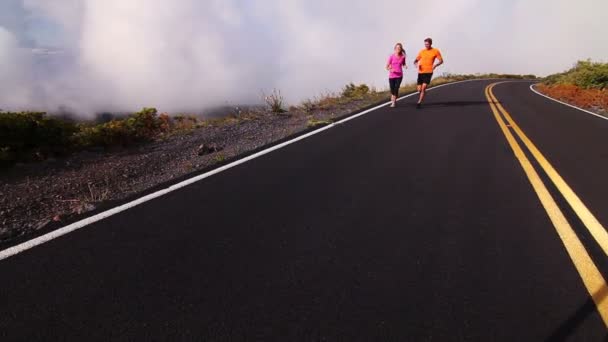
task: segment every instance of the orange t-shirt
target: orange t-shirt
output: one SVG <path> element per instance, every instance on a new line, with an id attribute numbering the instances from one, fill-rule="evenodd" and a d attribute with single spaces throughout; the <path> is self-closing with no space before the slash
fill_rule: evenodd
<path id="1" fill-rule="evenodd" d="M 433 73 L 433 67 L 436 59 L 443 60 L 442 56 L 439 50 L 435 48 L 428 49 L 424 48 L 426 49 L 421 50 L 417 58 L 419 65 L 419 73 Z"/>

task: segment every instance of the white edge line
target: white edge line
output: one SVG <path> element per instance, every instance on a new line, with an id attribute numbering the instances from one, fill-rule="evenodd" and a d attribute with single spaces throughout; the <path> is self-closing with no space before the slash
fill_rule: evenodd
<path id="1" fill-rule="evenodd" d="M 608 120 L 608 117 L 603 116 L 599 114 L 595 113 L 567 103 L 556 99 L 541 93 L 534 88 L 535 84 L 531 84 L 530 89 L 536 94 L 561 104 L 581 111 L 605 120 Z"/>
<path id="2" fill-rule="evenodd" d="M 6 249 L 0 252 L 0 261 L 4 260 L 8 258 L 82 228 L 86 226 L 100 221 L 117 214 L 162 196 L 229 169 L 304 139 L 334 127 L 338 125 L 354 119 L 389 105 L 390 101 L 362 112 L 290 140 L 266 149 L 218 168 L 173 185 L 169 187 L 147 195 L 127 203 L 84 219 L 23 243 Z M 428 89 L 429 91 L 443 87 L 466 82 L 479 81 L 487 81 L 484 79 L 477 80 L 468 80 L 460 81 L 439 85 Z M 417 92 L 400 97 L 398 101 L 419 94 Z"/>

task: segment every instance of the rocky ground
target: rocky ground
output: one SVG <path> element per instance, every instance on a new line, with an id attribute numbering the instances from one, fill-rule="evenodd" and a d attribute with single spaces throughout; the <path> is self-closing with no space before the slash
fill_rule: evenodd
<path id="1" fill-rule="evenodd" d="M 158 185 L 211 166 L 294 134 L 316 125 L 329 121 L 385 99 L 386 93 L 377 93 L 364 98 L 338 103 L 321 109 L 295 108 L 284 114 L 276 114 L 260 109 L 247 112 L 235 117 L 213 122 L 197 129 L 172 135 L 161 140 L 122 150 L 81 152 L 64 159 L 53 159 L 38 163 L 19 164 L 7 170 L 0 170 L 0 243 L 33 233 L 50 225 L 61 225 L 108 202 L 120 201 Z"/>

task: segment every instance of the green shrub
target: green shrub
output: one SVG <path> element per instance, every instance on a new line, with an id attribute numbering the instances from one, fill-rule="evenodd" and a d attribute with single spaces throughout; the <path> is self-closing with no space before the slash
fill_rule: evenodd
<path id="1" fill-rule="evenodd" d="M 86 148 L 93 147 L 127 146 L 136 142 L 140 141 L 137 134 L 133 129 L 132 125 L 128 125 L 128 119 L 124 119 L 122 120 L 113 120 L 109 122 L 92 126 L 82 125 L 78 133 L 76 134 L 75 139 L 77 146 Z"/>
<path id="2" fill-rule="evenodd" d="M 155 108 L 144 108 L 142 111 L 135 113 L 124 119 L 115 119 L 109 122 L 100 124 L 77 124 L 71 121 L 59 118 L 49 117 L 44 112 L 0 112 L 0 163 L 8 164 L 20 161 L 28 161 L 67 154 L 82 148 L 97 147 L 126 146 L 135 143 L 151 140 L 170 130 L 170 118 L 165 114 L 159 116 Z"/>
<path id="3" fill-rule="evenodd" d="M 136 143 L 152 140 L 169 129 L 165 114 L 159 117 L 156 108 L 144 108 L 142 111 L 135 113 L 124 119 L 115 119 L 106 123 L 94 125 L 79 125 L 79 131 L 75 136 L 76 144 L 81 147 L 98 147 L 127 146 Z"/>
<path id="4" fill-rule="evenodd" d="M 568 84 L 575 85 L 581 88 L 588 89 L 605 89 L 608 85 L 608 63 L 604 63 L 594 62 L 590 60 L 585 61 L 580 61 L 571 69 L 565 72 L 548 76 L 544 81 L 545 83 L 550 85 L 563 84 Z"/>
<path id="5" fill-rule="evenodd" d="M 144 108 L 143 110 L 134 114 L 127 119 L 127 123 L 128 129 L 135 133 L 136 139 L 141 140 L 149 140 L 153 138 L 160 133 L 161 122 L 159 119 L 157 110 L 154 108 Z"/>
<path id="6" fill-rule="evenodd" d="M 369 94 L 370 90 L 370 88 L 365 84 L 358 85 L 358 86 L 353 83 L 349 83 L 351 84 L 348 84 L 343 88 L 342 95 L 343 96 L 347 98 L 359 98 Z"/>
<path id="7" fill-rule="evenodd" d="M 37 158 L 43 158 L 52 155 L 62 154 L 68 152 L 71 139 L 78 128 L 73 122 L 49 117 L 44 112 L 0 112 L 0 159 L 6 162 L 26 160 Z"/>

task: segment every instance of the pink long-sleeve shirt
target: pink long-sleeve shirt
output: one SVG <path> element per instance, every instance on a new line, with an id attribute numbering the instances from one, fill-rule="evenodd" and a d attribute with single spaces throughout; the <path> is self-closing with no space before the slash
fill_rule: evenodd
<path id="1" fill-rule="evenodd" d="M 387 63 L 390 67 L 390 71 L 389 78 L 399 78 L 403 77 L 403 66 L 405 65 L 406 61 L 406 55 L 400 56 L 394 55 L 396 54 L 392 54 L 389 58 Z"/>

